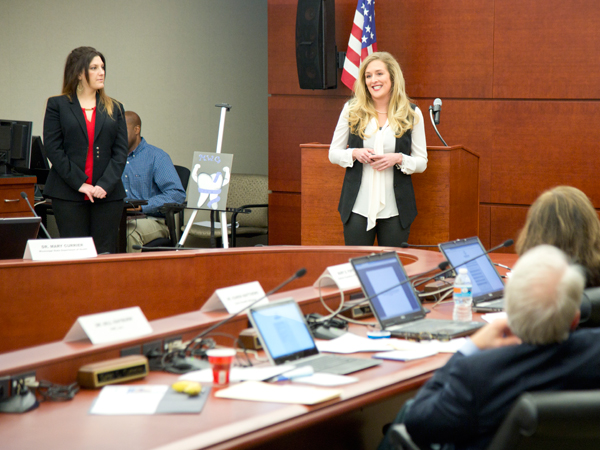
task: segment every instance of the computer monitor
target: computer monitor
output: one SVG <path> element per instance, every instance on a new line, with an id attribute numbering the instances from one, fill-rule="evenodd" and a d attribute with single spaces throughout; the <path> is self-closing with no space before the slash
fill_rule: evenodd
<path id="1" fill-rule="evenodd" d="M 33 170 L 34 169 L 49 170 L 50 168 L 42 140 L 40 136 L 32 136 L 30 164 L 29 168 Z"/>
<path id="2" fill-rule="evenodd" d="M 31 161 L 32 135 L 32 122 L 27 121 L 7 120 L 0 120 L 0 174 L 9 174 L 11 168 L 29 169 Z"/>

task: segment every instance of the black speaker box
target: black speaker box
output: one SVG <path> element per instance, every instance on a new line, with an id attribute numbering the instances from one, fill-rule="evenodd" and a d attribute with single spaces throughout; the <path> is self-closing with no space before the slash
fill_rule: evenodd
<path id="1" fill-rule="evenodd" d="M 296 28 L 296 53 L 299 84 L 301 89 L 337 89 L 337 74 L 335 32 L 335 0 L 298 0 Z"/>

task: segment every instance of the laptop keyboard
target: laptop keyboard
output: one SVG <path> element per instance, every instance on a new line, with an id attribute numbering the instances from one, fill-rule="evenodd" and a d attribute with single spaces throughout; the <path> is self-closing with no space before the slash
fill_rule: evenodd
<path id="1" fill-rule="evenodd" d="M 297 361 L 288 362 L 299 367 L 308 366 L 312 366 L 315 372 L 327 373 L 343 375 L 381 364 L 376 360 L 342 356 L 332 355 L 319 355 L 318 357 Z"/>

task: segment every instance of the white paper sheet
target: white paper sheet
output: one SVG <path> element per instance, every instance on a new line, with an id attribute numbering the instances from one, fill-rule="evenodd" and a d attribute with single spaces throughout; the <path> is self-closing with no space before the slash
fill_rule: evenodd
<path id="1" fill-rule="evenodd" d="M 167 385 L 116 385 L 103 387 L 95 403 L 90 411 L 91 414 L 106 415 L 150 415 L 155 413 L 159 403 L 169 388 Z"/>

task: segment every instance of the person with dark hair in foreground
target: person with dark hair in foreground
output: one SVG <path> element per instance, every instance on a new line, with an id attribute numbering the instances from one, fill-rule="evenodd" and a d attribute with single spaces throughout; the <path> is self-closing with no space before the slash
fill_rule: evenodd
<path id="1" fill-rule="evenodd" d="M 413 400 L 408 401 L 394 423 L 403 422 L 414 441 L 423 449 L 441 447 L 432 445 L 437 442 L 444 449 L 485 449 L 516 399 L 524 392 L 552 390 L 583 390 L 600 388 L 600 329 L 583 329 L 574 331 L 580 318 L 580 304 L 585 281 L 582 268 L 572 264 L 562 251 L 549 245 L 542 245 L 529 250 L 517 261 L 505 290 L 506 309 L 508 320 L 499 319 L 479 330 L 467 342 L 419 391 Z M 380 450 L 391 448 L 387 435 L 379 446 Z"/>

